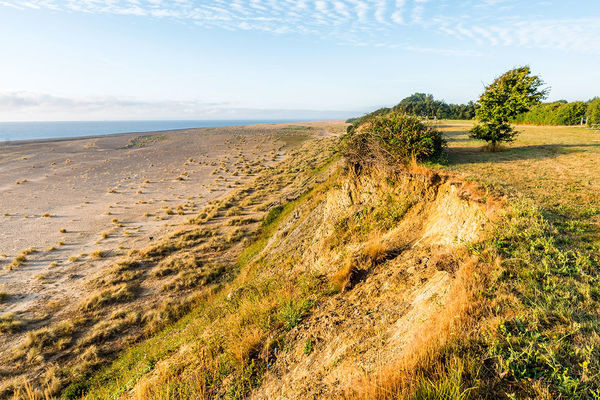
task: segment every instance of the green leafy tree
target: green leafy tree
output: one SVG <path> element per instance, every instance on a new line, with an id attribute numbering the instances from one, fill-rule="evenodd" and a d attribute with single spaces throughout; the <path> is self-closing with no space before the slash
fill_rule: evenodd
<path id="1" fill-rule="evenodd" d="M 488 141 L 492 150 L 497 150 L 500 143 L 513 141 L 518 133 L 511 125 L 510 121 L 518 115 L 527 111 L 534 105 L 538 104 L 547 95 L 547 89 L 541 89 L 544 83 L 538 76 L 532 75 L 529 66 L 523 66 L 506 72 L 487 87 L 478 102 L 480 106 L 476 112 L 476 117 L 479 122 L 471 131 L 471 138 Z"/>
<path id="2" fill-rule="evenodd" d="M 600 98 L 595 98 L 589 103 L 587 111 L 588 123 L 590 125 L 600 124 Z"/>

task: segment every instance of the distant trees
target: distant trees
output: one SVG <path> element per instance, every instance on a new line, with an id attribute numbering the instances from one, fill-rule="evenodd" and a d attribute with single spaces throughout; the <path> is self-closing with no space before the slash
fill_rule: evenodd
<path id="1" fill-rule="evenodd" d="M 596 98 L 589 102 L 587 109 L 587 113 L 588 125 L 591 125 L 600 124 L 600 98 Z"/>
<path id="2" fill-rule="evenodd" d="M 349 119 L 345 122 L 353 124 L 348 128 L 348 132 L 352 130 L 357 126 L 375 116 L 381 116 L 391 112 L 395 112 L 429 118 L 446 119 L 458 119 L 465 120 L 474 119 L 477 106 L 472 100 L 467 104 L 449 104 L 437 99 L 436 101 L 432 94 L 419 93 L 415 93 L 405 98 L 399 103 L 391 108 L 384 107 L 361 117 Z"/>
<path id="3" fill-rule="evenodd" d="M 472 119 L 475 115 L 476 106 L 474 102 L 470 102 L 467 104 L 448 104 L 443 101 L 434 99 L 433 95 L 422 93 L 416 93 L 404 99 L 398 104 L 392 108 L 393 111 L 426 117 L 435 117 L 438 119 Z"/>
<path id="4" fill-rule="evenodd" d="M 519 123 L 542 125 L 577 125 L 581 123 L 582 118 L 586 117 L 591 102 L 586 102 L 578 101 L 569 103 L 563 100 L 558 102 L 542 103 L 534 106 L 528 111 L 518 115 L 514 118 L 514 122 Z"/>
<path id="5" fill-rule="evenodd" d="M 478 102 L 480 107 L 476 111 L 477 124 L 471 130 L 470 137 L 488 142 L 491 150 L 496 151 L 499 143 L 513 141 L 518 133 L 511 125 L 511 121 L 518 115 L 528 111 L 533 105 L 537 104 L 546 96 L 547 90 L 540 88 L 544 83 L 538 76 L 532 75 L 529 66 L 523 66 L 506 72 L 487 87 Z"/>

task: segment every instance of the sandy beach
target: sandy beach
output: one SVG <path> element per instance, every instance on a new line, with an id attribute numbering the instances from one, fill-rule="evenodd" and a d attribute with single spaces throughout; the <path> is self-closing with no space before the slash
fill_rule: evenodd
<path id="1" fill-rule="evenodd" d="M 113 257 L 133 246 L 139 246 L 170 225 L 176 224 L 210 200 L 220 196 L 246 179 L 247 175 L 232 176 L 233 171 L 220 170 L 218 174 L 211 173 L 220 166 L 230 167 L 244 156 L 251 162 L 271 162 L 284 154 L 279 152 L 274 159 L 271 152 L 281 147 L 281 143 L 267 140 L 270 135 L 255 126 L 256 134 L 248 135 L 249 131 L 242 128 L 195 130 L 111 135 L 93 138 L 28 141 L 5 145 L 0 149 L 0 250 L 2 265 L 0 280 L 4 291 L 11 293 L 11 302 L 3 312 L 18 312 L 37 309 L 40 301 L 45 303 L 61 296 L 79 296 L 72 282 L 83 278 L 104 261 L 81 268 L 87 254 L 99 249 L 109 249 Z M 26 255 L 27 263 L 11 267 L 11 262 L 22 252 L 32 248 L 36 250 Z M 185 212 L 177 214 L 178 204 L 185 208 Z"/>
<path id="2" fill-rule="evenodd" d="M 343 131 L 343 123 L 274 124 L 112 135 L 71 139 L 53 139 L 4 143 L 0 149 L 0 291 L 4 294 L 0 306 L 0 316 L 3 320 L 3 333 L 0 337 L 0 350 L 6 357 L 20 347 L 28 333 L 80 315 L 82 301 L 98 288 L 113 287 L 115 267 L 123 259 L 142 249 L 155 245 L 163 238 L 181 229 L 209 205 L 233 192 L 250 194 L 259 186 L 265 194 L 263 210 L 293 182 L 293 168 L 282 166 L 279 181 L 271 185 L 264 177 L 271 176 L 271 169 L 285 160 L 302 145 L 309 142 L 313 144 Z M 141 313 L 149 310 L 148 303 L 159 305 L 163 296 L 174 299 L 190 291 L 164 292 L 164 281 L 150 279 L 143 290 L 137 310 Z M 228 234 L 231 217 L 224 216 L 221 222 L 205 224 L 213 233 Z M 0 375 L 20 376 L 23 371 L 17 363 L 7 369 L 0 368 Z M 25 375 L 31 377 L 45 371 L 45 361 L 39 365 Z M 208 258 L 227 261 L 232 256 L 218 251 Z M 246 205 L 247 224 L 256 212 Z M 110 276 L 113 283 L 102 283 Z M 248 230 L 235 228 L 235 233 Z"/>

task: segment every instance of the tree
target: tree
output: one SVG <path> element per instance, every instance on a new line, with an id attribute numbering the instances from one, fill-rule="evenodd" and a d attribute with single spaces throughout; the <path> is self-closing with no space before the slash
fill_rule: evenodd
<path id="1" fill-rule="evenodd" d="M 541 89 L 544 83 L 538 76 L 531 75 L 530 66 L 523 66 L 506 72 L 487 87 L 478 102 L 479 107 L 476 111 L 476 117 L 479 122 L 471 131 L 470 137 L 488 142 L 493 151 L 497 150 L 499 143 L 513 141 L 518 133 L 511 125 L 510 121 L 518 115 L 527 111 L 534 105 L 539 103 L 547 94 L 547 89 Z"/>
<path id="2" fill-rule="evenodd" d="M 590 102 L 587 109 L 587 120 L 589 125 L 591 125 L 600 124 L 600 98 L 596 98 L 591 101 Z"/>

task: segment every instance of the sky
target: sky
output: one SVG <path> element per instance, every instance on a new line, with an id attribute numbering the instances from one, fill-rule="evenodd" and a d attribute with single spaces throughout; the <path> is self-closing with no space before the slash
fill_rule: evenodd
<path id="1" fill-rule="evenodd" d="M 461 103 L 477 99 L 487 85 L 508 69 L 526 64 L 550 86 L 549 100 L 585 100 L 600 95 L 600 0 L 437 0 L 47 0 L 0 0 L 0 121 L 191 119 L 336 119 L 359 115 L 383 106 L 391 106 L 414 92 L 430 93 L 446 102 Z"/>

